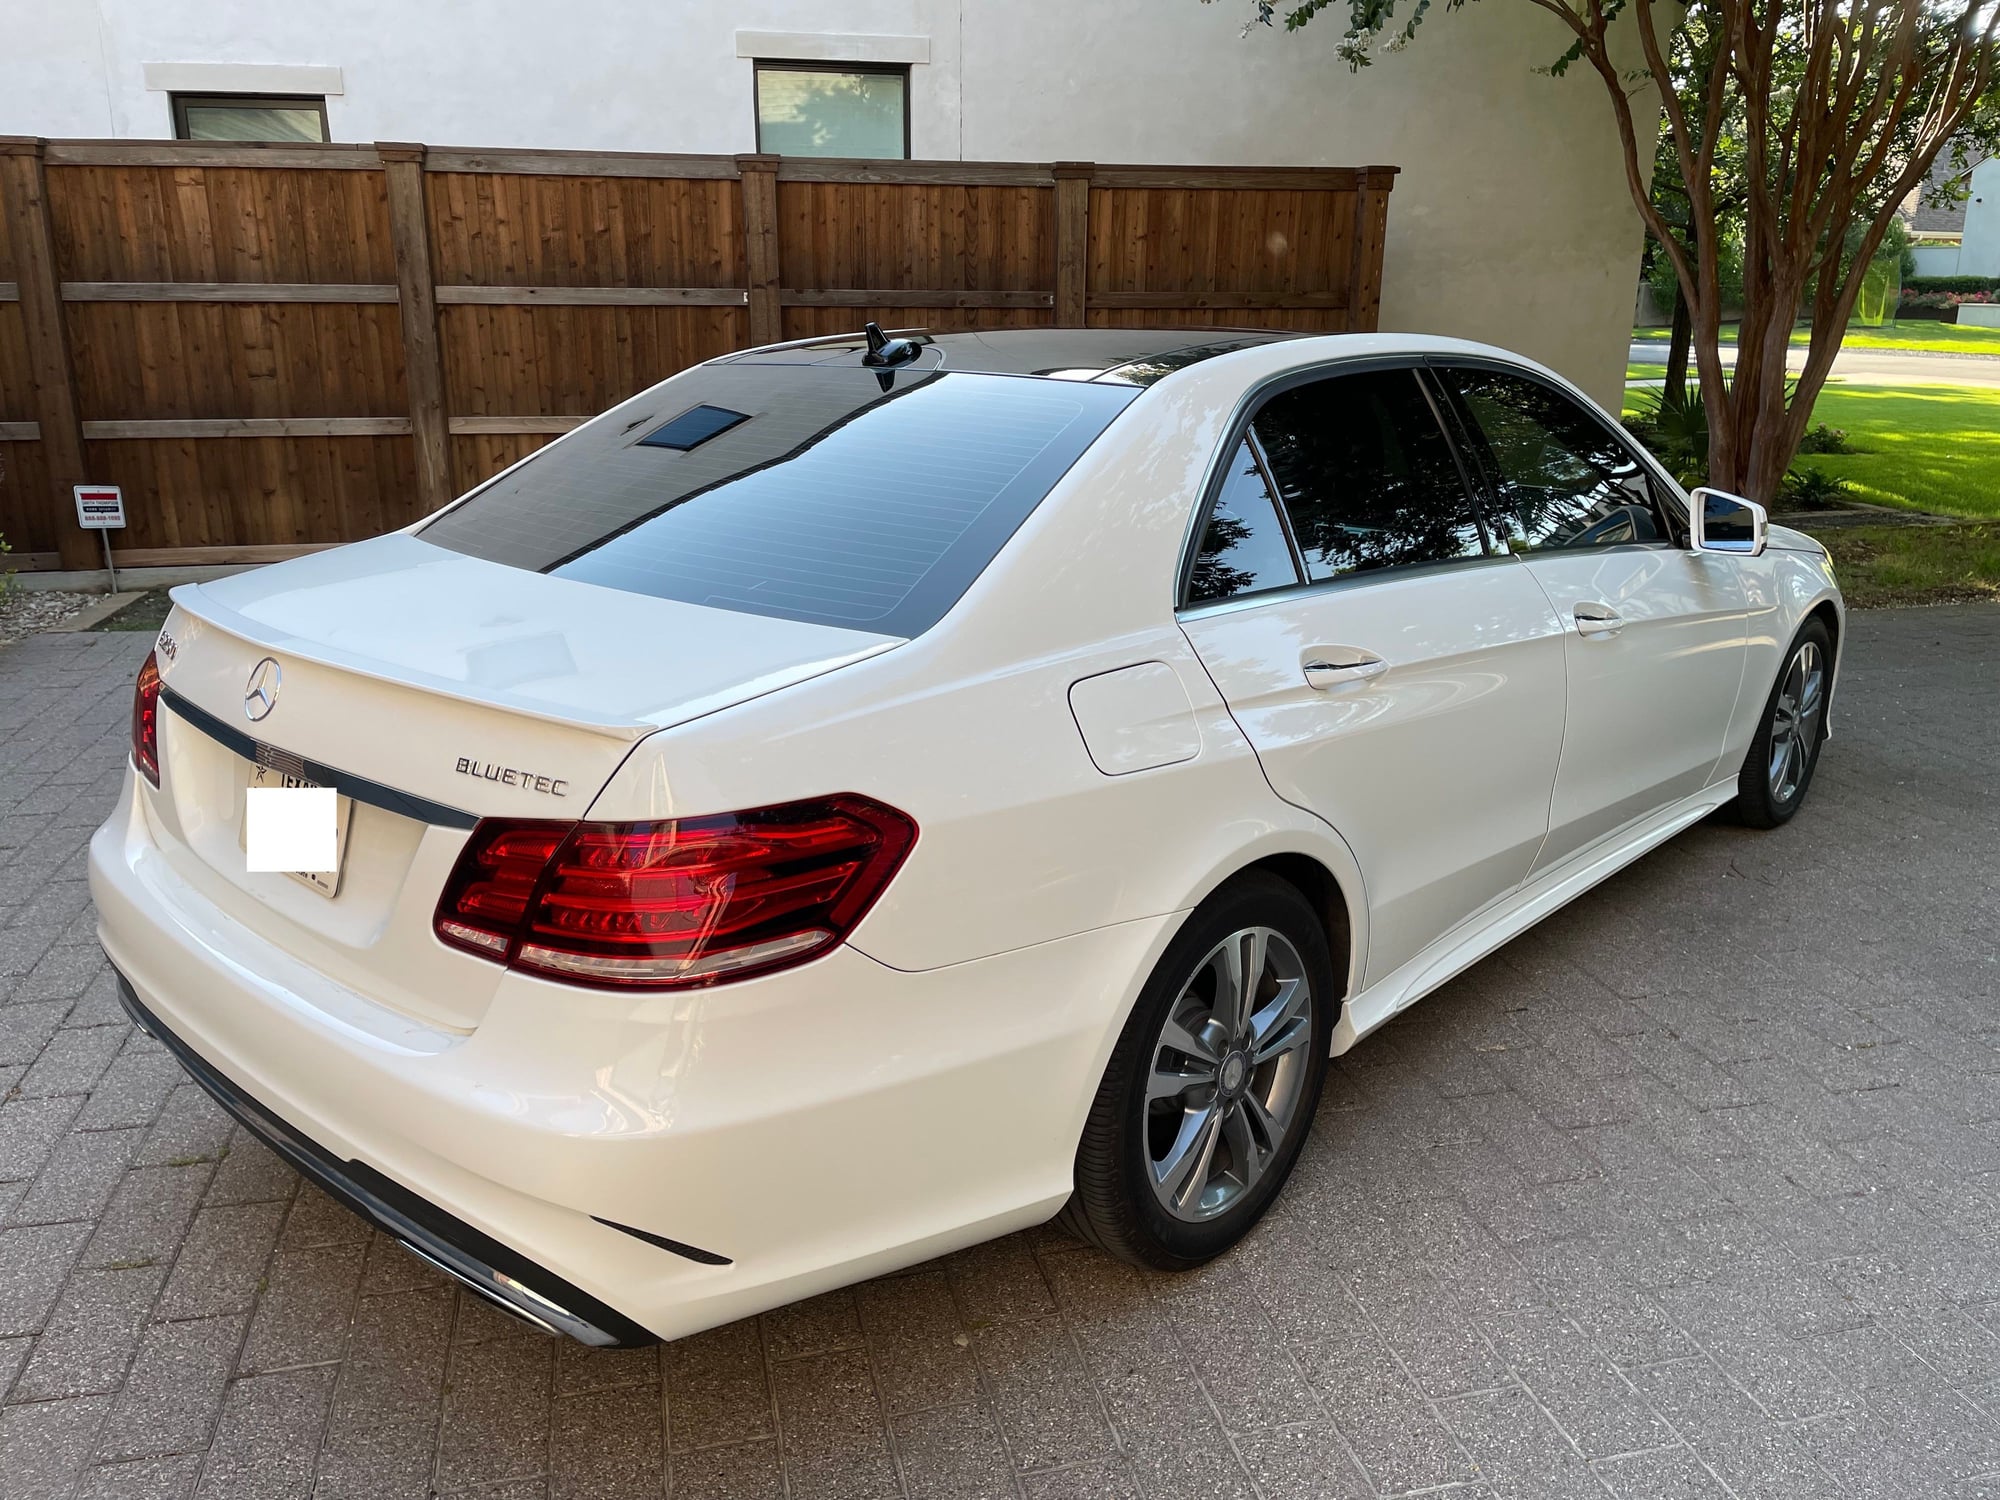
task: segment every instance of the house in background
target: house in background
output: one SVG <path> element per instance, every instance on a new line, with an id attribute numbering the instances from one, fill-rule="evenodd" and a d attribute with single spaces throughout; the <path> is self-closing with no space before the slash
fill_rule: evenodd
<path id="1" fill-rule="evenodd" d="M 659 0 L 494 0 L 475 8 L 326 0 L 306 8 L 263 0 L 100 0 L 22 8 L 0 53 L 0 132 L 50 137 L 398 141 L 485 147 L 1229 165 L 1394 165 L 1400 168 L 1389 221 L 1380 327 L 1475 337 L 1535 355 L 1614 404 L 1622 386 L 1641 236 L 1600 82 L 1583 70 L 1545 75 L 1568 41 L 1559 23 L 1530 6 L 1478 6 L 1430 18 L 1412 46 L 1353 76 L 1334 56 L 1340 23 L 1327 19 L 1294 36 L 1245 26 L 1249 4 L 1164 0 L 752 0 L 725 7 Z"/>
<path id="2" fill-rule="evenodd" d="M 1911 227 L 1919 242 L 1914 248 L 1917 276 L 1971 276 L 2000 278 L 2000 157 L 1990 157 L 1976 163 L 1969 171 L 1968 194 L 1964 202 L 1945 206 L 1920 203 L 1915 210 Z M 1950 180 L 1960 169 L 1942 160 L 1930 175 L 1933 186 Z"/>

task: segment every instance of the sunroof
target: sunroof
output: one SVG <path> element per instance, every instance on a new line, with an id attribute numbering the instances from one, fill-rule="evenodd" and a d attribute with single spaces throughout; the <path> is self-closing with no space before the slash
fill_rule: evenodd
<path id="1" fill-rule="evenodd" d="M 661 447 L 682 451 L 690 450 L 749 419 L 747 414 L 705 404 L 689 408 L 640 440 L 640 445 Z"/>

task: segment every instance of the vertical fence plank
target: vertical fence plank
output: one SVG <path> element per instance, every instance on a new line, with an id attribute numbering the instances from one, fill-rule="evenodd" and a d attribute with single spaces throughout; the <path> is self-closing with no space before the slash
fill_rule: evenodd
<path id="1" fill-rule="evenodd" d="M 42 142 L 38 139 L 0 138 L 0 208 L 5 211 L 16 263 L 16 274 L 45 473 L 45 502 L 51 509 L 63 567 L 90 570 L 99 564 L 98 548 L 93 538 L 75 523 L 71 486 L 90 481 L 86 469 L 75 371 L 62 304 L 49 211 Z"/>
<path id="2" fill-rule="evenodd" d="M 752 346 L 777 342 L 782 338 L 781 281 L 777 196 L 778 156 L 745 154 L 736 157 L 742 192 L 741 224 L 744 236 L 749 335 Z"/>
<path id="3" fill-rule="evenodd" d="M 427 514 L 454 498 L 450 443 L 424 177 L 425 147 L 419 144 L 377 143 L 385 176 L 389 224 L 399 296 L 405 368 L 419 498 Z"/>
<path id="4" fill-rule="evenodd" d="M 1065 327 L 1085 327 L 1088 302 L 1089 231 L 1088 220 L 1092 163 L 1060 162 L 1053 165 L 1056 201 L 1055 222 L 1055 325 Z"/>
<path id="5" fill-rule="evenodd" d="M 1357 190 L 1351 264 L 1348 281 L 1348 332 L 1374 332 L 1378 328 L 1388 199 L 1398 168 L 1386 166 L 1371 166 L 1364 169 Z"/>

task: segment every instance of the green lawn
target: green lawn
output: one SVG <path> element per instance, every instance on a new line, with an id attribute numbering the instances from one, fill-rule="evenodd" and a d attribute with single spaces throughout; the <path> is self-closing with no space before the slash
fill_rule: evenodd
<path id="1" fill-rule="evenodd" d="M 1960 326 L 1927 320 L 1911 320 L 1877 327 L 1851 326 L 1843 342 L 1844 348 L 1988 355 L 2000 356 L 2000 329 Z M 1634 328 L 1633 340 L 1667 342 L 1672 331 L 1665 327 Z M 1736 343 L 1739 329 L 1728 324 L 1719 331 L 1722 343 Z M 1810 330 L 1801 326 L 1792 333 L 1792 343 L 1802 345 L 1810 341 Z"/>
<path id="2" fill-rule="evenodd" d="M 1948 526 L 1908 525 L 1889 527 L 1830 527 L 1817 534 L 1830 550 L 1842 590 L 1850 606 L 1862 608 L 2000 600 L 2000 524 L 1968 523 Z M 1814 530 L 1809 517 L 1786 518 L 1810 533 Z"/>
<path id="3" fill-rule="evenodd" d="M 1849 481 L 1864 501 L 1974 518 L 2000 518 L 2000 388 L 1932 386 L 1928 387 L 1829 386 L 1821 395 L 1813 419 L 1847 431 L 1854 454 L 1806 456 L 1800 460 Z"/>
<path id="4" fill-rule="evenodd" d="M 1822 393 L 1814 411 L 1814 422 L 1845 430 L 1853 453 L 1804 455 L 1797 462 L 1821 468 L 1848 481 L 1861 501 L 1972 518 L 2000 518 L 2000 387 L 1909 386 L 1897 387 L 1830 383 Z M 1624 415 L 1631 417 L 1652 396 L 1646 387 L 1628 388 Z"/>

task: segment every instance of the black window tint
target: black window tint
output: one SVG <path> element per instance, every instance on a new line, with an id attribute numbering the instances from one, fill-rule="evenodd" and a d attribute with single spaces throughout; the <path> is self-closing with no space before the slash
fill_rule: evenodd
<path id="1" fill-rule="evenodd" d="M 1447 371 L 1484 440 L 1487 476 L 1492 494 L 1486 518 L 1498 544 L 1520 551 L 1614 545 L 1663 539 L 1647 474 L 1630 451 L 1567 395 L 1541 382 L 1485 370 Z"/>
<path id="2" fill-rule="evenodd" d="M 1454 457 L 1412 370 L 1392 370 L 1330 378 L 1283 392 L 1266 403 L 1253 421 L 1312 580 L 1330 579 L 1367 569 L 1445 562 L 1482 556 L 1484 550 L 1478 524 Z"/>
<path id="3" fill-rule="evenodd" d="M 1140 392 L 1132 388 L 966 373 L 886 377 L 855 367 L 721 365 L 697 368 L 607 413 L 431 521 L 420 533 L 426 542 L 492 561 L 629 591 L 741 611 L 906 636 L 926 630 L 952 606 L 1081 453 Z M 697 443 L 656 444 L 663 422 L 676 437 L 691 410 L 716 410 L 719 429 Z"/>
<path id="4" fill-rule="evenodd" d="M 1189 602 L 1197 603 L 1298 583 L 1297 568 L 1264 477 L 1247 439 L 1237 446 L 1195 558 L 1189 589 Z"/>

